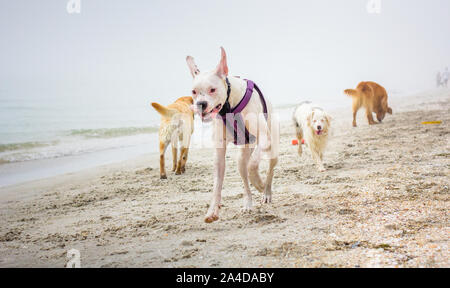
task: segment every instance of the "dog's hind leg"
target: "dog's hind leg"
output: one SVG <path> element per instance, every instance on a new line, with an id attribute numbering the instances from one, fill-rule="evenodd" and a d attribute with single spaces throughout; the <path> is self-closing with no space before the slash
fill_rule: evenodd
<path id="1" fill-rule="evenodd" d="M 258 125 L 259 133 L 257 145 L 252 155 L 248 168 L 250 181 L 252 184 L 258 191 L 263 192 L 265 187 L 264 183 L 261 179 L 259 172 L 259 164 L 261 160 L 262 153 L 265 153 L 271 151 L 271 143 L 270 132 L 268 124 L 264 118 L 265 117 L 261 114 L 258 119 Z"/>
<path id="2" fill-rule="evenodd" d="M 181 145 L 180 150 L 180 156 L 177 165 L 176 171 L 176 175 L 181 175 L 184 171 L 185 168 L 184 167 L 186 162 L 187 156 L 187 149 L 189 149 L 185 147 L 181 137 L 180 136 L 180 141 Z"/>
<path id="3" fill-rule="evenodd" d="M 173 165 L 172 172 L 175 172 L 177 167 L 177 146 L 172 143 L 172 149 L 173 161 Z"/>
<path id="4" fill-rule="evenodd" d="M 249 186 L 248 173 L 248 163 L 253 149 L 251 148 L 245 147 L 240 149 L 240 152 L 238 160 L 238 166 L 240 175 L 243 181 L 245 194 L 244 195 L 244 202 L 243 211 L 250 211 L 252 208 L 252 196 L 251 191 Z"/>
<path id="5" fill-rule="evenodd" d="M 171 141 L 172 145 L 173 157 L 173 172 L 174 170 L 176 175 L 180 175 L 181 173 L 181 160 L 183 156 L 184 151 L 183 150 L 183 145 L 181 140 L 182 140 L 181 136 L 174 134 Z M 179 143 L 181 143 L 180 156 L 178 159 L 177 154 Z"/>
<path id="6" fill-rule="evenodd" d="M 354 98 L 353 101 L 352 105 L 353 115 L 353 121 L 352 123 L 353 127 L 357 127 L 357 124 L 356 119 L 357 113 L 360 107 L 360 104 L 358 99 Z"/>
<path id="7" fill-rule="evenodd" d="M 270 159 L 269 167 L 267 175 L 266 180 L 264 191 L 264 194 L 262 202 L 265 203 L 271 203 L 272 199 L 272 182 L 274 174 L 274 168 L 278 162 L 278 157 L 277 157 Z M 301 145 L 301 144 L 302 143 L 298 144 Z"/>
<path id="8" fill-rule="evenodd" d="M 264 186 L 263 181 L 262 181 L 258 171 L 261 158 L 261 149 L 259 145 L 258 145 L 253 153 L 250 161 L 248 165 L 249 177 L 250 181 L 252 184 L 258 191 L 263 192 L 264 190 Z"/>
<path id="9" fill-rule="evenodd" d="M 185 167 L 187 160 L 188 152 L 189 148 L 181 147 L 180 157 L 178 165 L 179 168 L 176 170 L 179 170 L 180 174 L 185 172 Z"/>
<path id="10" fill-rule="evenodd" d="M 180 157 L 178 165 L 178 169 L 180 173 L 185 173 L 185 166 L 188 158 L 188 154 L 190 145 L 191 135 L 189 130 L 185 128 L 179 138 L 181 145 L 180 153 Z"/>
<path id="11" fill-rule="evenodd" d="M 160 155 L 160 178 L 163 179 L 167 179 L 166 173 L 165 170 L 165 159 L 164 157 L 165 151 L 168 145 L 166 143 L 162 142 L 161 141 L 159 145 Z"/>

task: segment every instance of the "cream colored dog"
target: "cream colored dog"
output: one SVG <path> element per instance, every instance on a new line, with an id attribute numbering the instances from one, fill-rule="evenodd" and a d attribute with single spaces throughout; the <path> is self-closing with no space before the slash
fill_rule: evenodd
<path id="1" fill-rule="evenodd" d="M 186 97 L 182 97 L 166 107 L 157 103 L 150 103 L 153 107 L 161 116 L 161 122 L 159 132 L 160 167 L 160 179 L 166 179 L 167 177 L 165 170 L 165 152 L 170 143 L 172 144 L 173 162 L 173 170 L 178 175 L 179 175 L 185 172 L 185 167 L 188 155 L 191 134 L 193 133 L 194 126 L 193 117 L 194 115 L 191 109 L 193 102 L 193 98 L 188 96 Z M 180 144 L 180 157 L 178 161 L 177 160 L 178 144 Z"/>
<path id="2" fill-rule="evenodd" d="M 316 163 L 320 172 L 326 171 L 322 163 L 323 157 L 323 153 L 327 143 L 331 117 L 322 109 L 311 104 L 311 102 L 302 102 L 294 111 L 293 119 L 296 130 L 296 135 L 299 141 L 298 155 L 302 156 L 302 148 L 301 144 L 303 138 L 305 144 L 309 147 L 313 159 Z"/>
<path id="3" fill-rule="evenodd" d="M 219 211 L 221 204 L 221 194 L 225 171 L 226 145 L 234 140 L 233 133 L 226 129 L 223 120 L 218 115 L 241 116 L 248 132 L 256 137 L 256 145 L 250 144 L 240 145 L 240 151 L 238 163 L 239 170 L 244 186 L 244 210 L 250 210 L 252 206 L 252 196 L 249 184 L 249 180 L 258 191 L 264 192 L 263 203 L 271 203 L 273 171 L 278 159 L 272 144 L 276 137 L 271 123 L 272 119 L 272 108 L 268 101 L 263 102 L 264 97 L 255 88 L 251 95 L 247 95 L 249 81 L 236 77 L 228 77 L 228 69 L 225 51 L 221 48 L 221 60 L 217 67 L 211 71 L 201 72 L 196 65 L 193 57 L 189 56 L 186 59 L 188 66 L 193 77 L 192 93 L 194 101 L 194 111 L 199 114 L 203 122 L 213 121 L 215 152 L 215 172 L 213 194 L 211 203 L 205 217 L 205 222 L 210 223 L 219 219 Z M 263 152 L 265 154 L 271 153 L 269 167 L 265 184 L 261 179 L 258 170 Z M 241 112 L 237 115 L 228 112 L 239 106 L 243 99 L 249 100 Z M 263 114 L 265 105 L 268 114 Z M 251 96 L 250 100 L 244 96 Z"/>

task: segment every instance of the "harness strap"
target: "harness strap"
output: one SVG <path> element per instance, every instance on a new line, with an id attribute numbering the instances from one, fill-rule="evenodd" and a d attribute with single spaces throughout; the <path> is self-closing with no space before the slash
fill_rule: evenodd
<path id="1" fill-rule="evenodd" d="M 266 120 L 266 122 L 268 118 L 268 114 L 267 105 L 264 97 L 258 86 L 255 84 L 254 83 L 254 87 L 258 93 L 260 97 L 261 102 L 263 107 L 263 112 Z"/>
<path id="2" fill-rule="evenodd" d="M 234 139 L 233 143 L 236 145 L 253 144 L 257 138 L 254 135 L 250 134 L 246 127 L 243 119 L 241 113 L 245 108 L 249 102 L 253 93 L 253 89 L 256 89 L 257 93 L 259 94 L 261 103 L 263 107 L 263 111 L 266 121 L 268 120 L 267 107 L 266 102 L 262 93 L 259 88 L 254 82 L 250 80 L 246 80 L 247 84 L 247 88 L 243 98 L 241 100 L 234 108 L 230 109 L 229 101 L 230 89 L 230 85 L 227 77 L 226 80 L 228 87 L 227 95 L 227 99 L 224 105 L 219 114 L 230 133 L 232 133 Z"/>

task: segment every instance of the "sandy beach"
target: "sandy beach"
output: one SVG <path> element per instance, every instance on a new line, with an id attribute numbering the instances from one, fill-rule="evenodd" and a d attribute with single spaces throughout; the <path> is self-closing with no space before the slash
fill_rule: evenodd
<path id="1" fill-rule="evenodd" d="M 236 164 L 237 149 L 228 150 L 220 220 L 212 224 L 203 223 L 203 218 L 210 200 L 213 180 L 213 149 L 191 150 L 185 175 L 177 176 L 170 172 L 167 180 L 159 180 L 159 154 L 149 154 L 136 159 L 0 189 L 0 267 L 65 267 L 67 251 L 74 248 L 81 252 L 81 267 L 450 267 L 449 241 L 450 129 L 450 90 L 435 90 L 402 98 L 389 98 L 395 114 L 387 116 L 383 124 L 368 126 L 363 109 L 359 112 L 357 129 L 351 126 L 351 99 L 338 95 L 349 108 L 331 111 L 333 132 L 323 160 L 328 171 L 320 173 L 316 170 L 308 152 L 300 159 L 290 141 L 295 137 L 291 121 L 281 123 L 280 160 L 275 170 L 272 205 L 260 204 L 261 194 L 252 187 L 255 204 L 252 213 L 241 212 L 243 201 L 243 188 Z M 421 125 L 422 121 L 442 120 L 441 125 Z M 263 174 L 268 164 L 265 160 L 260 167 Z M 167 153 L 167 163 L 171 163 L 171 154 Z"/>

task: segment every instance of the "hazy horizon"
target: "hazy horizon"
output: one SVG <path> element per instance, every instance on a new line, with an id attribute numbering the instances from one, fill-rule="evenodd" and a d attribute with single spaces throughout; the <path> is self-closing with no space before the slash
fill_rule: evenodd
<path id="1" fill-rule="evenodd" d="M 0 32 L 1 38 L 0 98 L 20 98 L 40 102 L 40 106 L 54 101 L 72 105 L 129 106 L 147 105 L 151 101 L 168 102 L 190 93 L 191 77 L 185 63 L 186 54 L 194 56 L 201 70 L 212 69 L 217 64 L 220 54 L 219 47 L 224 46 L 227 52 L 230 74 L 242 76 L 256 81 L 275 106 L 305 99 L 325 101 L 342 97 L 342 89 L 353 87 L 361 80 L 372 80 L 381 83 L 390 91 L 409 92 L 433 87 L 435 74 L 450 63 L 450 38 L 449 1 L 381 1 L 382 9 L 380 14 L 369 14 L 366 10 L 367 0 L 331 1 L 129 1 L 81 1 L 81 14 L 69 14 L 66 10 L 67 1 L 20 1 L 0 1 Z"/>

